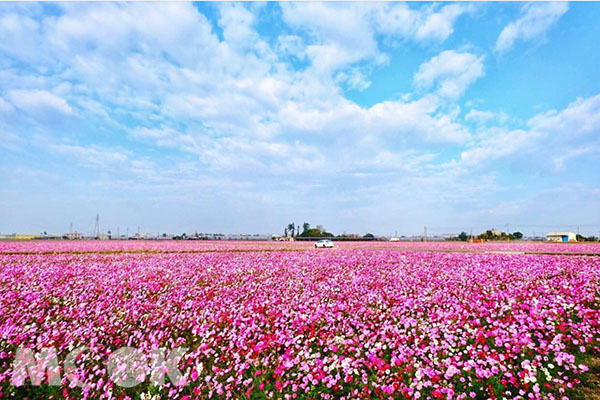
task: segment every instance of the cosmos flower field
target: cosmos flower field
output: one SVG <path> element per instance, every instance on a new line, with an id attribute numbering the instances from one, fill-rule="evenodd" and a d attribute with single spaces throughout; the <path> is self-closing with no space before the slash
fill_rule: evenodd
<path id="1" fill-rule="evenodd" d="M 309 243 L 179 243 L 88 242 L 0 243 L 0 398 L 39 398 L 194 399 L 217 398 L 354 399 L 358 398 L 455 399 L 521 398 L 532 399 L 584 398 L 594 392 L 592 367 L 600 356 L 600 256 L 573 253 L 600 253 L 600 246 L 507 244 L 501 247 L 452 244 L 420 244 L 342 243 L 334 249 L 313 249 Z M 183 347 L 187 350 L 176 365 L 183 379 L 154 384 L 148 375 L 138 374 L 140 383 L 129 388 L 118 385 L 106 369 L 110 354 L 127 345 L 146 355 L 155 349 Z M 81 345 L 88 349 L 76 359 L 79 387 L 62 374 L 58 385 L 49 385 L 49 375 L 37 387 L 28 380 L 15 384 L 14 358 L 19 348 L 31 349 L 35 354 L 54 347 L 60 362 Z"/>

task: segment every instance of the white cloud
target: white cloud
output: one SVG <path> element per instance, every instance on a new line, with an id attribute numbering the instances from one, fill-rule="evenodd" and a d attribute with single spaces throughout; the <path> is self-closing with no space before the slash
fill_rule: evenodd
<path id="1" fill-rule="evenodd" d="M 469 166 L 493 165 L 496 160 L 503 157 L 514 155 L 516 153 L 534 149 L 538 143 L 540 136 L 538 133 L 521 130 L 489 132 L 492 134 L 485 137 L 480 141 L 476 147 L 466 150 L 461 153 L 461 161 L 464 165 Z"/>
<path id="2" fill-rule="evenodd" d="M 165 52 L 178 61 L 189 63 L 202 61 L 199 56 L 216 44 L 211 38 L 211 27 L 205 17 L 194 9 L 193 5 L 184 3 L 157 3 L 151 7 L 135 4 L 102 3 L 104 4 L 62 4 L 64 12 L 54 21 L 48 19 L 45 33 L 55 49 L 67 55 L 86 53 L 91 53 L 121 58 L 129 52 L 122 52 L 123 48 L 134 49 L 140 52 L 160 55 Z M 186 46 L 180 45 L 186 42 Z"/>
<path id="3" fill-rule="evenodd" d="M 258 40 L 258 36 L 253 27 L 255 23 L 255 15 L 241 3 L 222 3 L 218 5 L 220 14 L 218 22 L 223 31 L 223 36 L 227 44 L 239 48 L 247 48 L 251 46 Z"/>
<path id="4" fill-rule="evenodd" d="M 503 125 L 508 119 L 508 115 L 504 112 L 498 112 L 479 110 L 473 108 L 469 110 L 465 117 L 466 121 L 474 122 L 483 125 L 495 121 Z"/>
<path id="5" fill-rule="evenodd" d="M 453 25 L 458 17 L 473 10 L 473 6 L 469 4 L 452 4 L 441 7 L 435 5 L 413 9 L 406 3 L 378 3 L 372 10 L 372 20 L 374 25 L 374 29 L 379 33 L 390 36 L 419 41 L 443 41 L 449 37 L 454 31 Z"/>
<path id="6" fill-rule="evenodd" d="M 43 56 L 43 52 L 35 51 L 41 39 L 40 30 L 40 25 L 32 16 L 22 13 L 10 12 L 0 13 L 0 36 L 4 39 L 0 41 L 0 51 L 9 56 L 29 62 L 36 60 Z"/>
<path id="7" fill-rule="evenodd" d="M 388 170 L 397 171 L 399 170 L 414 173 L 422 169 L 424 165 L 428 164 L 436 158 L 438 154 L 430 153 L 420 153 L 413 151 L 401 151 L 396 153 L 386 150 L 382 150 L 375 155 L 373 159 L 362 161 L 360 164 L 361 169 L 370 170 L 374 168 L 377 170 Z"/>
<path id="8" fill-rule="evenodd" d="M 520 17 L 506 26 L 502 31 L 496 42 L 495 50 L 499 52 L 505 52 L 511 49 L 516 41 L 529 41 L 538 38 L 543 37 L 550 27 L 557 22 L 560 17 L 568 10 L 568 2 L 536 2 L 527 4 L 522 8 Z"/>
<path id="9" fill-rule="evenodd" d="M 389 101 L 378 103 L 368 108 L 362 108 L 350 101 L 341 101 L 331 108 L 319 109 L 307 104 L 287 103 L 280 113 L 278 119 L 281 123 L 281 130 L 287 132 L 310 133 L 319 135 L 319 140 L 323 141 L 329 136 L 338 135 L 344 137 L 340 144 L 348 148 L 357 147 L 353 150 L 359 153 L 365 149 L 361 145 L 361 141 L 368 140 L 397 142 L 412 146 L 422 146 L 426 143 L 459 143 L 467 141 L 470 136 L 469 130 L 456 122 L 451 116 L 440 111 L 440 104 L 435 96 L 429 96 L 411 102 Z"/>
<path id="10" fill-rule="evenodd" d="M 66 87 L 62 93 L 73 105 L 57 102 L 53 103 L 64 111 L 75 107 L 107 122 L 112 129 L 129 132 L 132 138 L 180 149 L 199 156 L 203 162 L 225 165 L 214 160 L 227 159 L 236 139 L 241 142 L 251 139 L 281 147 L 289 144 L 305 162 L 314 162 L 302 146 L 313 148 L 316 144 L 308 134 L 323 136 L 331 132 L 344 131 L 348 139 L 336 144 L 338 150 L 361 157 L 352 147 L 359 146 L 362 141 L 383 142 L 395 147 L 394 139 L 400 138 L 405 146 L 421 146 L 425 143 L 459 143 L 469 139 L 469 131 L 456 122 L 456 115 L 444 114 L 434 97 L 408 102 L 386 102 L 363 108 L 343 98 L 339 85 L 362 91 L 370 85 L 367 68 L 351 65 L 356 62 L 367 60 L 374 65 L 385 64 L 387 57 L 378 50 L 376 35 L 396 36 L 405 34 L 399 31 L 402 21 L 387 21 L 385 30 L 373 22 L 384 20 L 379 10 L 397 8 L 415 21 L 406 35 L 415 40 L 419 26 L 436 14 L 456 19 L 460 7 L 434 6 L 411 10 L 405 5 L 369 4 L 364 6 L 309 3 L 305 4 L 282 4 L 284 19 L 292 28 L 309 35 L 303 38 L 295 34 L 280 35 L 273 49 L 255 32 L 256 17 L 245 4 L 219 5 L 218 23 L 223 30 L 223 41 L 213 33 L 210 22 L 189 4 L 181 3 L 141 7 L 137 4 L 100 3 L 77 6 L 63 3 L 60 15 L 42 20 L 39 28 L 43 34 L 38 45 L 66 71 L 61 78 L 84 84 Z M 312 60 L 312 67 L 305 71 L 296 70 L 285 60 L 288 54 Z M 257 144 L 257 150 L 243 159 L 251 163 L 268 153 L 269 146 Z M 328 153 L 324 157 L 333 170 L 346 161 Z M 141 21 L 157 21 L 153 29 Z M 109 21 L 109 28 L 101 28 L 100 21 Z M 101 33 L 111 29 L 110 39 Z M 133 122 L 138 128 L 125 128 Z"/>
<path id="11" fill-rule="evenodd" d="M 414 76 L 414 82 L 419 88 L 428 89 L 434 87 L 436 91 L 440 96 L 455 100 L 463 94 L 467 87 L 473 83 L 484 74 L 483 62 L 484 56 L 478 57 L 473 54 L 465 52 L 462 53 L 451 50 L 446 50 L 421 65 L 418 71 Z"/>
<path id="12" fill-rule="evenodd" d="M 312 61 L 312 66 L 315 71 L 328 75 L 340 68 L 347 66 L 362 60 L 375 58 L 379 53 L 373 30 L 370 24 L 366 10 L 371 7 L 358 7 L 353 4 L 318 3 L 314 2 L 306 3 L 291 3 L 280 3 L 284 21 L 289 27 L 309 33 L 312 44 L 306 46 L 306 53 Z"/>
<path id="13" fill-rule="evenodd" d="M 465 117 L 465 120 L 470 121 L 482 122 L 483 123 L 487 122 L 495 118 L 496 113 L 489 111 L 483 111 L 475 109 L 471 109 L 467 114 Z"/>
<path id="14" fill-rule="evenodd" d="M 50 16 L 40 11 L 0 13 L 1 94 L 0 109 L 10 113 L 12 131 L 0 123 L 0 146 L 12 141 L 17 151 L 26 140 L 43 148 L 37 139 L 55 136 L 56 144 L 43 147 L 57 158 L 84 168 L 72 168 L 71 175 L 97 173 L 91 183 L 109 190 L 148 190 L 157 197 L 174 195 L 190 204 L 214 195 L 211 205 L 201 207 L 224 223 L 216 211 L 236 212 L 227 202 L 240 201 L 238 212 L 247 216 L 250 203 L 258 218 L 280 212 L 279 220 L 302 210 L 303 201 L 327 194 L 329 201 L 321 207 L 323 219 L 360 215 L 365 225 L 388 224 L 389 214 L 403 215 L 406 209 L 419 209 L 413 217 L 420 225 L 429 217 L 423 203 L 440 216 L 452 214 L 454 205 L 473 207 L 483 214 L 501 188 L 494 180 L 497 164 L 524 159 L 555 169 L 566 168 L 576 159 L 598 156 L 598 99 L 581 99 L 562 110 L 539 114 L 520 130 L 505 122 L 505 113 L 468 108 L 465 116 L 447 101 L 458 99 L 484 72 L 483 57 L 464 51 L 445 51 L 423 63 L 413 79 L 418 93 L 394 93 L 371 104 L 372 94 L 381 95 L 379 85 L 362 98 L 368 105 L 347 99 L 345 89 L 365 90 L 371 82 L 373 70 L 399 58 L 391 58 L 384 52 L 393 47 L 397 57 L 409 46 L 421 53 L 440 52 L 440 43 L 452 36 L 457 20 L 475 8 L 472 4 L 352 3 L 281 3 L 283 28 L 262 34 L 261 24 L 279 17 L 277 8 L 268 18 L 253 4 L 222 4 L 215 6 L 217 23 L 211 22 L 191 3 L 90 3 L 72 4 L 58 3 Z M 9 111 L 17 108 L 34 112 L 41 109 L 58 116 L 77 114 L 76 123 L 63 130 L 41 123 L 31 130 L 21 129 L 20 122 L 31 123 L 24 113 Z M 407 83 L 390 81 L 390 91 Z M 411 74 L 398 74 L 397 79 L 411 80 Z M 478 108 L 486 99 L 473 99 Z M 314 212 L 312 202 L 304 209 Z"/>
<path id="15" fill-rule="evenodd" d="M 367 78 L 358 68 L 352 68 L 345 72 L 339 72 L 335 77 L 335 82 L 345 82 L 350 89 L 355 89 L 361 91 L 366 89 L 370 86 L 371 82 Z"/>
<path id="16" fill-rule="evenodd" d="M 558 111 L 554 110 L 539 114 L 530 119 L 528 123 L 532 130 L 546 133 L 554 137 L 559 137 L 573 139 L 580 142 L 583 140 L 599 140 L 600 124 L 600 94 L 585 99 L 580 98 L 568 105 L 564 110 Z"/>
<path id="17" fill-rule="evenodd" d="M 328 73 L 364 60 L 378 63 L 386 60 L 378 46 L 376 37 L 381 35 L 395 39 L 422 41 L 443 41 L 453 33 L 453 25 L 459 16 L 473 9 L 472 5 L 454 4 L 441 7 L 436 5 L 412 9 L 405 3 L 357 3 L 285 2 L 280 4 L 286 24 L 295 29 L 308 32 L 313 43 L 307 46 L 306 52 L 312 61 L 313 68 Z"/>
<path id="18" fill-rule="evenodd" d="M 464 13 L 470 10 L 472 6 L 464 4 L 451 4 L 443 7 L 437 12 L 426 15 L 423 22 L 418 27 L 414 36 L 419 40 L 435 40 L 442 41 L 448 38 L 454 31 L 453 26 L 457 18 Z"/>
<path id="19" fill-rule="evenodd" d="M 567 151 L 561 154 L 554 156 L 553 161 L 555 170 L 563 170 L 565 167 L 568 160 L 572 159 L 588 154 L 596 154 L 600 153 L 600 147 L 591 145 L 589 146 L 577 147 L 573 149 Z"/>
<path id="20" fill-rule="evenodd" d="M 53 111 L 68 115 L 73 114 L 73 110 L 69 104 L 62 98 L 50 92 L 43 90 L 10 90 L 7 94 L 11 102 L 17 107 L 34 116 L 38 116 Z"/>
<path id="21" fill-rule="evenodd" d="M 422 141 L 429 142 L 464 143 L 470 138 L 470 133 L 465 127 L 455 121 L 451 115 L 439 111 L 439 101 L 433 96 L 428 96 L 412 102 L 388 101 L 376 104 L 369 109 L 366 117 L 369 122 L 368 129 L 383 134 L 398 137 L 403 137 L 414 145 Z"/>
<path id="22" fill-rule="evenodd" d="M 527 123 L 528 129 L 512 130 L 505 130 L 500 128 L 484 131 L 479 140 L 474 146 L 461 154 L 461 162 L 469 166 L 490 164 L 496 160 L 503 158 L 519 159 L 527 157 L 528 162 L 545 165 L 550 161 L 555 170 L 562 170 L 568 160 L 588 155 L 598 155 L 600 148 L 600 94 L 584 99 L 578 99 L 559 112 L 555 110 L 539 114 L 531 118 Z"/>

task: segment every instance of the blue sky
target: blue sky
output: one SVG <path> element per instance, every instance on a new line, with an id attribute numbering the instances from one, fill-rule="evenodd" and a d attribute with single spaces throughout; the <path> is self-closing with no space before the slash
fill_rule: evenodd
<path id="1" fill-rule="evenodd" d="M 0 3 L 0 199 L 0 232 L 66 232 L 71 222 L 76 230 L 91 233 L 96 213 L 100 214 L 102 229 L 159 232 L 279 233 L 288 222 L 321 224 L 334 233 L 419 233 L 427 225 L 430 232 L 481 231 L 490 227 L 517 229 L 527 234 L 563 228 L 597 235 L 600 228 L 600 21 L 599 3 L 103 3 Z"/>

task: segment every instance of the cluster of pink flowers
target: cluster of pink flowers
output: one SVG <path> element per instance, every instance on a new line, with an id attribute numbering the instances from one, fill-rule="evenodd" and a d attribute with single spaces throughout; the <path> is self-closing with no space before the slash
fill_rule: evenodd
<path id="1" fill-rule="evenodd" d="M 105 253 L 126 252 L 194 252 L 229 251 L 240 252 L 244 251 L 305 250 L 313 248 L 314 241 L 281 242 L 263 241 L 196 240 L 190 241 L 160 240 L 109 240 L 49 241 L 1 242 L 0 247 L 0 254 L 51 253 L 80 253 L 101 252 Z M 384 249 L 410 251 L 492 252 L 521 253 L 561 254 L 589 254 L 596 255 L 600 254 L 600 243 L 594 242 L 565 243 L 543 242 L 490 242 L 476 243 L 451 241 L 435 242 L 408 241 L 404 242 L 374 241 L 369 242 L 361 241 L 335 241 L 335 247 L 345 249 Z"/>
<path id="2" fill-rule="evenodd" d="M 261 247 L 257 245 L 209 244 L 211 251 L 198 251 L 208 244 L 163 244 L 154 244 L 147 252 L 126 251 L 144 247 L 115 248 L 105 242 L 80 242 L 76 253 L 69 253 L 65 244 L 54 254 L 30 249 L 29 244 L 0 248 L 0 398 L 10 398 L 23 393 L 46 393 L 65 398 L 177 398 L 187 400 L 205 398 L 302 398 L 345 399 L 364 398 L 459 399 L 482 398 L 562 398 L 578 385 L 588 369 L 585 360 L 591 355 L 600 356 L 600 257 L 586 256 L 403 251 L 401 246 L 381 249 L 379 242 L 368 245 L 344 244 L 335 249 L 313 249 L 304 244 Z M 179 365 L 184 381 L 153 384 L 149 379 L 132 388 L 119 387 L 106 373 L 108 355 L 125 345 L 148 352 L 160 348 L 187 347 Z M 57 392 L 44 392 L 44 387 L 15 387 L 11 382 L 15 352 L 24 346 L 38 352 L 54 346 L 60 359 L 80 345 L 89 348 L 78 361 L 79 376 L 85 387 L 74 387 L 64 376 Z"/>

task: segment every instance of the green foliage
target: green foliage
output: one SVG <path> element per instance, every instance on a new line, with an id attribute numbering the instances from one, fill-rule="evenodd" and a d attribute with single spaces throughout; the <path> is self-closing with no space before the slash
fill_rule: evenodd
<path id="1" fill-rule="evenodd" d="M 308 238 L 329 237 L 334 237 L 334 235 L 326 231 L 315 228 L 310 228 L 310 224 L 306 222 L 304 222 L 302 228 L 303 226 L 303 232 L 298 235 L 299 237 Z"/>
<path id="2" fill-rule="evenodd" d="M 488 241 L 493 241 L 498 240 L 496 241 L 516 240 L 520 239 L 524 236 L 521 232 L 509 233 L 491 230 L 487 230 L 476 237 Z"/>
<path id="3" fill-rule="evenodd" d="M 293 223 L 291 223 L 287 225 L 286 232 L 286 237 L 289 232 L 293 238 L 295 235 L 295 224 Z"/>
<path id="4" fill-rule="evenodd" d="M 316 228 L 312 228 L 305 231 L 300 234 L 300 237 L 333 237 L 334 235 L 328 232 L 322 231 Z"/>
<path id="5" fill-rule="evenodd" d="M 302 234 L 303 233 L 307 231 L 310 230 L 310 224 L 306 222 L 304 222 L 303 225 L 303 230 Z"/>

